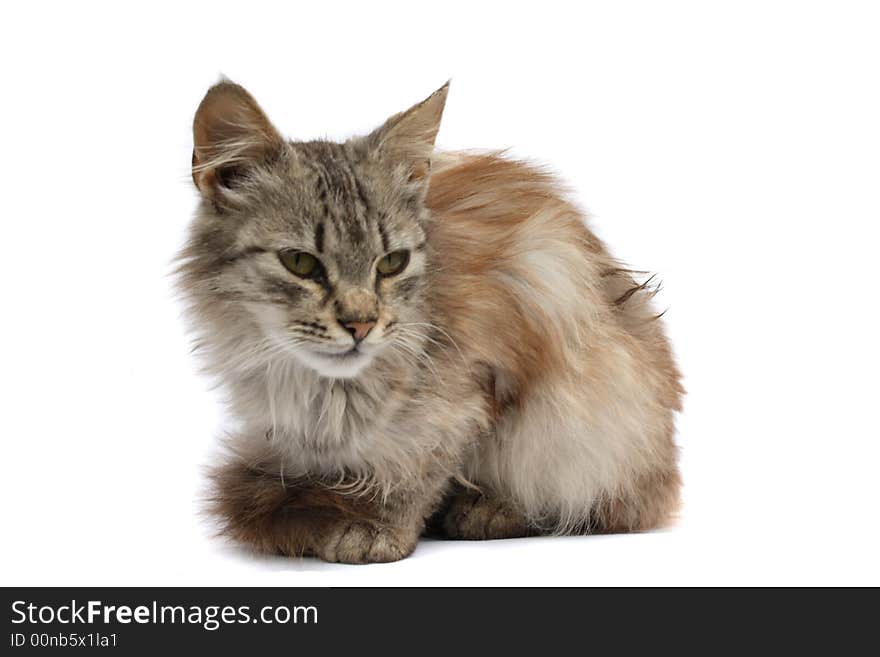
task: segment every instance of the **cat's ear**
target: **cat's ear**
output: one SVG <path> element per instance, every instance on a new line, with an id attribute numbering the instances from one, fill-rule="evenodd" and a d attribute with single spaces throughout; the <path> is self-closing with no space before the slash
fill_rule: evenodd
<path id="1" fill-rule="evenodd" d="M 227 80 L 223 80 L 209 89 L 197 110 L 193 125 L 194 147 L 192 161 L 192 174 L 194 183 L 203 195 L 216 201 L 234 191 L 235 187 L 249 172 L 251 168 L 276 156 L 283 147 L 283 139 L 254 99 L 243 87 Z"/>
<path id="2" fill-rule="evenodd" d="M 384 157 L 396 164 L 403 163 L 409 167 L 409 176 L 411 181 L 426 181 L 430 171 L 431 156 L 444 109 L 449 87 L 449 81 L 426 99 L 403 112 L 393 116 L 369 136 L 374 148 Z"/>

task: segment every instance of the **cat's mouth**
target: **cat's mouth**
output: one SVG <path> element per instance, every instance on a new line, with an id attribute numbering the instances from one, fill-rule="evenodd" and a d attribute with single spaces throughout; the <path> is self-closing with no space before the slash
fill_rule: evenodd
<path id="1" fill-rule="evenodd" d="M 373 355 L 365 351 L 362 345 L 355 345 L 350 348 L 340 351 L 333 352 L 315 349 L 299 350 L 298 355 L 302 361 L 323 376 L 334 378 L 351 378 L 356 376 L 372 361 Z"/>
<path id="2" fill-rule="evenodd" d="M 364 355 L 362 351 L 360 350 L 359 345 L 355 345 L 346 351 L 338 353 L 334 353 L 318 352 L 330 358 L 341 359 L 346 359 L 350 358 Z"/>

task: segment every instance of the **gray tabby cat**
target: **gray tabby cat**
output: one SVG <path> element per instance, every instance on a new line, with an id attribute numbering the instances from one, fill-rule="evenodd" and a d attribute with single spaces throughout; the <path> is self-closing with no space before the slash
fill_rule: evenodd
<path id="1" fill-rule="evenodd" d="M 207 370 L 223 383 L 238 424 L 213 478 L 212 505 L 229 537 L 263 551 L 352 563 L 393 561 L 409 555 L 426 529 L 461 539 L 492 539 L 543 533 L 616 532 L 654 528 L 668 521 L 678 505 L 680 484 L 672 423 L 682 395 L 679 377 L 647 284 L 638 284 L 608 253 L 546 173 L 494 154 L 440 154 L 433 149 L 449 85 L 367 135 L 343 143 L 285 141 L 244 88 L 225 80 L 209 90 L 194 118 L 193 178 L 201 199 L 180 263 L 180 281 Z"/>

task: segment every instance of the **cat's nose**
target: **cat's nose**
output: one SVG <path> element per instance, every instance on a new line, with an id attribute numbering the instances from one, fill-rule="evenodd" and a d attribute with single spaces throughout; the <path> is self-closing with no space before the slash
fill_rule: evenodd
<path id="1" fill-rule="evenodd" d="M 368 335 L 372 328 L 376 325 L 376 321 L 370 320 L 368 321 L 363 321 L 341 322 L 342 326 L 352 335 L 356 342 L 360 342 Z"/>

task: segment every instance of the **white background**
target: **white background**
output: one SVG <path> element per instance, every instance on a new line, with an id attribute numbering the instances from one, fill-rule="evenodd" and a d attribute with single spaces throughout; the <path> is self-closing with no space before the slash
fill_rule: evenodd
<path id="1" fill-rule="evenodd" d="M 0 12 L 0 135 L 2 436 L 0 584 L 14 585 L 711 584 L 880 584 L 878 513 L 878 227 L 880 204 L 880 19 L 870 2 L 546 2 L 504 3 L 176 3 L 135 10 L 125 3 L 6 4 Z M 282 132 L 297 139 L 362 133 L 453 79 L 439 144 L 445 148 L 512 148 L 514 154 L 549 164 L 566 180 L 616 254 L 638 268 L 659 272 L 665 284 L 660 299 L 690 392 L 679 423 L 686 502 L 678 528 L 644 535 L 552 538 L 474 543 L 426 542 L 401 563 L 362 567 L 250 555 L 215 538 L 198 515 L 201 475 L 224 424 L 218 398 L 196 372 L 167 273 L 197 199 L 189 178 L 191 118 L 203 93 L 221 72 L 249 88 Z"/>

